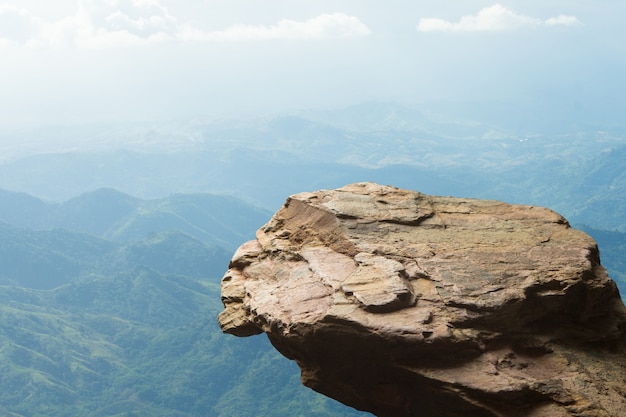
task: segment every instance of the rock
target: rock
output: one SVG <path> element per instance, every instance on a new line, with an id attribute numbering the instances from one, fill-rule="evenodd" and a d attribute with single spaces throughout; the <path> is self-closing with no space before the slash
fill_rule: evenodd
<path id="1" fill-rule="evenodd" d="M 304 385 L 354 407 L 382 417 L 423 416 L 461 417 L 626 416 L 626 311 L 616 286 L 600 263 L 597 246 L 591 237 L 570 227 L 562 216 L 545 208 L 482 200 L 432 196 L 373 183 L 357 183 L 335 190 L 293 195 L 257 234 L 255 240 L 240 246 L 222 282 L 222 298 L 225 308 L 218 318 L 223 331 L 242 337 L 265 332 L 276 349 L 299 365 Z"/>

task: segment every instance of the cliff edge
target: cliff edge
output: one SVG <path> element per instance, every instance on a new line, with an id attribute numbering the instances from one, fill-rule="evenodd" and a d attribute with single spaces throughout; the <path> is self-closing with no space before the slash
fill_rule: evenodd
<path id="1" fill-rule="evenodd" d="M 276 349 L 299 365 L 304 385 L 358 409 L 368 411 L 380 417 L 422 416 L 427 417 L 487 417 L 626 416 L 626 311 L 616 286 L 601 265 L 596 242 L 583 232 L 572 229 L 562 216 L 545 208 L 482 200 L 432 196 L 373 183 L 357 183 L 338 189 L 293 195 L 252 240 L 238 248 L 222 281 L 222 298 L 225 308 L 218 318 L 222 331 L 244 337 L 265 332 Z"/>

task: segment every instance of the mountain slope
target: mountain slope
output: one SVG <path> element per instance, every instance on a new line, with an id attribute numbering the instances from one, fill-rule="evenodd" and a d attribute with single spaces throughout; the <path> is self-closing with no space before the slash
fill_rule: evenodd
<path id="1" fill-rule="evenodd" d="M 52 289 L 64 284 L 103 274 L 114 274 L 134 269 L 139 266 L 149 268 L 168 274 L 186 276 L 197 279 L 210 278 L 216 280 L 222 275 L 230 257 L 230 251 L 221 247 L 208 245 L 177 230 L 157 233 L 145 239 L 125 244 L 113 242 L 88 234 L 57 229 L 50 231 L 34 231 L 0 223 L 0 285 L 8 285 L 36 289 Z"/>
<path id="2" fill-rule="evenodd" d="M 297 369 L 271 350 L 267 341 L 260 338 L 247 343 L 224 337 L 213 319 L 221 307 L 217 285 L 181 277 L 166 277 L 145 268 L 131 272 L 68 285 L 46 292 L 0 286 L 0 350 L 2 372 L 0 376 L 0 404 L 15 415 L 56 417 L 130 415 L 191 417 L 200 415 L 253 417 L 259 415 L 292 416 L 294 412 L 313 416 L 352 416 L 363 415 L 321 397 L 297 384 Z M 258 384 L 258 377 L 265 374 L 270 375 L 262 386 Z M 309 407 L 318 413 L 308 414 Z"/>
<path id="3" fill-rule="evenodd" d="M 48 214 L 49 209 L 49 205 L 37 198 L 25 193 L 8 191 L 0 189 L 0 221 L 17 226 L 27 227 L 40 228 Z"/>
<path id="4" fill-rule="evenodd" d="M 112 189 L 99 189 L 80 195 L 62 203 L 47 203 L 25 194 L 4 191 L 0 190 L 0 219 L 17 226 L 38 230 L 66 229 L 70 231 L 86 233 L 117 242 L 124 243 L 144 239 L 158 232 L 176 230 L 185 233 L 205 243 L 233 249 L 243 241 L 251 238 L 254 231 L 264 223 L 269 216 L 268 212 L 234 197 L 206 194 L 174 194 L 164 198 L 149 200 L 139 199 Z"/>
<path id="5" fill-rule="evenodd" d="M 0 223 L 0 364 L 0 414 L 13 417 L 156 416 L 278 416 L 307 415 L 356 417 L 362 414 L 315 394 L 298 384 L 298 368 L 275 353 L 267 340 L 259 339 L 243 344 L 222 335 L 214 319 L 221 308 L 218 280 L 226 269 L 232 251 L 208 244 L 183 232 L 177 223 L 153 222 L 150 230 L 136 226 L 135 240 L 127 242 L 113 241 L 94 235 L 91 219 L 106 219 L 112 230 L 124 230 L 116 220 L 124 217 L 129 225 L 137 224 L 133 217 L 139 209 L 154 213 L 174 213 L 187 224 L 212 235 L 210 239 L 234 245 L 246 237 L 239 230 L 252 228 L 259 211 L 249 210 L 238 200 L 227 197 L 179 195 L 156 201 L 141 201 L 112 190 L 101 190 L 63 204 L 44 207 L 54 214 L 64 210 L 68 220 L 58 221 L 87 231 L 71 231 L 63 229 L 37 230 Z M 260 387 L 257 377 L 270 375 Z M 106 212 L 109 204 L 118 211 Z M 73 220 L 69 213 L 81 213 Z"/>
<path id="6" fill-rule="evenodd" d="M 100 238 L 90 235 L 62 230 L 48 231 L 34 231 L 9 225 L 5 223 L 0 223 L 0 263 L 2 267 L 0 271 L 0 285 L 12 285 L 30 288 L 47 289 L 53 288 L 74 279 L 92 269 L 102 258 L 116 249 L 118 245 Z"/>
<path id="7" fill-rule="evenodd" d="M 60 204 L 52 206 L 47 221 L 48 227 L 55 227 L 79 231 L 105 237 L 108 231 L 122 223 L 126 218 L 134 213 L 141 204 L 141 200 L 115 190 L 102 188 L 94 191 L 84 193 Z"/>

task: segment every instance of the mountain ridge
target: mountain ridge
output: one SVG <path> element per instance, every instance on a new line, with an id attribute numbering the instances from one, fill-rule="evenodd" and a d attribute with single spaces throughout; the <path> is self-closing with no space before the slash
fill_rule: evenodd
<path id="1" fill-rule="evenodd" d="M 80 195 L 60 203 L 49 203 L 25 193 L 0 190 L 0 219 L 16 226 L 39 230 L 63 229 L 91 234 L 117 242 L 129 242 L 143 239 L 158 231 L 167 230 L 179 230 L 205 243 L 232 248 L 248 234 L 260 226 L 265 220 L 268 212 L 234 197 L 204 193 L 188 194 L 173 194 L 167 197 L 156 199 L 141 199 L 111 188 L 100 188 Z M 214 212 L 219 212 L 219 216 L 215 216 Z"/>
<path id="2" fill-rule="evenodd" d="M 107 132 L 99 132 L 102 146 L 60 150 L 54 153 L 33 150 L 31 154 L 0 164 L 0 187 L 29 193 L 52 201 L 67 200 L 85 192 L 104 187 L 114 188 L 143 199 L 158 199 L 176 192 L 230 194 L 272 211 L 284 203 L 284 197 L 304 189 L 334 188 L 353 182 L 365 180 L 397 185 L 439 195 L 460 195 L 553 207 L 573 221 L 626 232 L 623 220 L 626 204 L 619 196 L 626 193 L 625 164 L 626 137 L 623 132 L 571 129 L 555 133 L 518 129 L 500 129 L 497 125 L 452 117 L 425 115 L 424 110 L 406 108 L 397 104 L 381 103 L 330 112 L 302 112 L 261 119 L 221 121 L 196 120 L 149 126 L 127 132 L 127 141 L 119 141 L 120 129 L 110 128 L 111 144 L 104 140 Z M 424 119 L 431 125 L 426 131 Z M 449 132 L 441 126 L 453 126 Z"/>

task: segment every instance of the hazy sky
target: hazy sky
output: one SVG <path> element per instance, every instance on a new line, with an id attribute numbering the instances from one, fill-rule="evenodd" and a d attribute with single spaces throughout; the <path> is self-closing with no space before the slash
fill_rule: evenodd
<path id="1" fill-rule="evenodd" d="M 349 0 L 345 1 L 301 0 L 0 0 L 0 124 L 164 119 L 201 115 L 231 115 L 313 108 L 337 107 L 372 100 L 418 103 L 435 100 L 539 102 L 598 112 L 601 107 L 623 109 L 626 95 L 626 1 L 604 0 L 549 1 L 409 0 Z"/>

